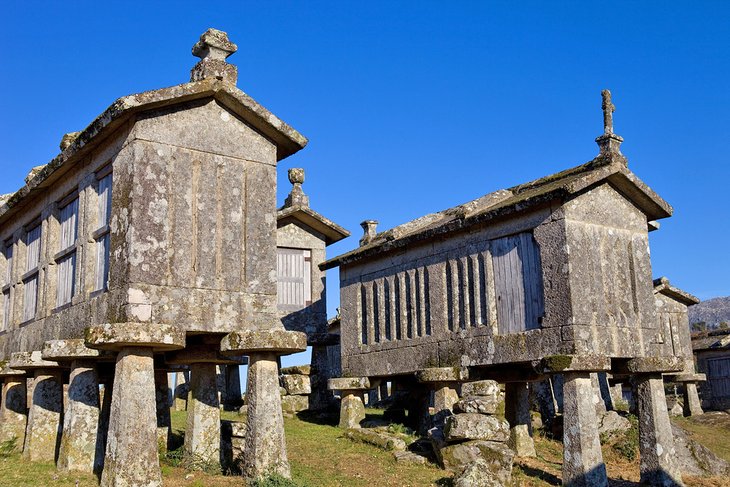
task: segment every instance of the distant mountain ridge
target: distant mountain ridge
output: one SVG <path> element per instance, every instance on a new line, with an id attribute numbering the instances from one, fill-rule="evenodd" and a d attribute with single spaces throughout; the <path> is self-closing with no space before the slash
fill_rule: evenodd
<path id="1" fill-rule="evenodd" d="M 720 322 L 726 322 L 730 323 L 730 296 L 709 299 L 701 302 L 688 308 L 689 325 L 696 323 L 703 322 L 707 324 L 708 328 L 716 328 Z"/>

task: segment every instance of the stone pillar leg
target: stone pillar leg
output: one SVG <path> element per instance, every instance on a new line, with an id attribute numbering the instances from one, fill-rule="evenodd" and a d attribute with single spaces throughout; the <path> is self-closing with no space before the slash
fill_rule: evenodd
<path id="1" fill-rule="evenodd" d="M 168 382 L 167 371 L 160 369 L 156 369 L 154 373 L 156 406 L 157 434 L 158 448 L 162 451 L 167 451 L 170 443 L 171 433 L 170 400 L 169 401 L 170 393 Z"/>
<path id="2" fill-rule="evenodd" d="M 315 345 L 312 348 L 312 357 L 311 362 L 312 368 L 310 377 L 312 393 L 309 396 L 309 410 L 323 410 L 328 409 L 334 404 L 334 394 L 327 387 L 327 382 L 333 375 L 333 371 L 328 359 L 327 346 Z"/>
<path id="3" fill-rule="evenodd" d="M 99 474 L 102 472 L 104 465 L 109 428 L 113 393 L 113 385 L 111 381 L 103 386 L 104 393 L 102 398 L 97 439 L 96 453 L 97 463 L 95 466 L 95 473 Z"/>
<path id="4" fill-rule="evenodd" d="M 175 375 L 174 405 L 175 411 L 185 411 L 187 407 L 187 400 L 189 388 L 188 383 L 188 371 L 177 371 Z"/>
<path id="5" fill-rule="evenodd" d="M 217 366 L 213 363 L 195 363 L 190 366 L 190 390 L 184 448 L 186 456 L 190 457 L 195 462 L 202 462 L 208 464 L 220 465 L 220 416 Z"/>
<path id="6" fill-rule="evenodd" d="M 536 453 L 532 434 L 529 395 L 528 387 L 526 382 L 511 382 L 505 384 L 505 417 L 510 425 L 510 446 L 515 452 L 517 456 L 526 457 L 536 457 Z"/>
<path id="7" fill-rule="evenodd" d="M 243 471 L 246 478 L 255 478 L 274 473 L 290 479 L 290 468 L 287 456 L 282 409 L 279 388 L 279 383 L 277 355 L 271 352 L 253 353 L 249 355 L 247 394 L 248 411 L 247 416 L 247 434 L 245 439 Z"/>
<path id="8" fill-rule="evenodd" d="M 602 395 L 601 385 L 599 379 L 599 373 L 591 373 L 590 375 L 593 388 L 593 401 L 595 405 L 596 409 L 596 413 L 600 416 L 604 415 L 607 411 L 607 407 Z"/>
<path id="9" fill-rule="evenodd" d="M 16 443 L 16 447 L 19 451 L 24 446 L 26 427 L 27 424 L 26 381 L 25 375 L 10 375 L 5 377 L 2 392 L 2 407 L 0 415 L 0 441 L 7 441 L 15 439 Z"/>
<path id="10" fill-rule="evenodd" d="M 57 369 L 36 369 L 34 373 L 34 383 L 32 395 L 32 402 L 29 413 L 23 456 L 25 460 L 44 462 L 55 462 L 61 434 L 61 420 L 63 409 L 62 385 L 61 371 Z"/>
<path id="11" fill-rule="evenodd" d="M 71 363 L 71 368 L 68 391 L 67 408 L 64 416 L 63 431 L 57 467 L 63 471 L 72 471 L 93 472 L 101 462 L 101 458 L 97 460 L 97 438 L 100 413 L 98 376 L 93 361 L 83 360 L 76 360 Z"/>
<path id="12" fill-rule="evenodd" d="M 597 427 L 597 420 L 594 389 L 589 372 L 566 372 L 563 377 L 563 406 L 564 428 L 563 441 L 564 445 L 563 478 L 563 485 L 568 485 L 572 487 L 606 487 L 608 483 L 605 465 L 603 461 L 600 442 Z"/>
<path id="13" fill-rule="evenodd" d="M 686 382 L 684 385 L 684 410 L 683 412 L 684 416 L 692 416 L 704 414 L 698 394 L 696 382 Z"/>
<path id="14" fill-rule="evenodd" d="M 360 428 L 360 422 L 365 419 L 365 409 L 363 399 L 363 391 L 359 390 L 341 390 L 341 397 L 339 427 L 344 429 L 353 428 Z"/>
<path id="15" fill-rule="evenodd" d="M 437 383 L 434 390 L 434 414 L 438 414 L 440 411 L 447 410 L 452 410 L 455 404 L 460 400 L 457 391 L 447 383 Z"/>
<path id="16" fill-rule="evenodd" d="M 644 374 L 636 376 L 639 429 L 641 483 L 656 486 L 679 486 L 683 485 L 675 451 L 671 425 L 667 409 L 662 376 L 658 374 Z"/>
<path id="17" fill-rule="evenodd" d="M 387 383 L 384 379 L 379 386 L 380 390 L 380 395 L 381 401 L 389 398 L 388 388 Z M 458 393 L 457 395 L 457 403 L 458 401 Z M 454 392 L 456 392 L 455 389 Z"/>
<path id="18" fill-rule="evenodd" d="M 101 479 L 101 487 L 157 487 L 162 485 L 162 481 L 158 455 L 153 352 L 150 347 L 124 347 L 118 354 L 116 361 L 109 428 L 108 433 L 105 464 Z"/>
<path id="19" fill-rule="evenodd" d="M 225 409 L 231 411 L 237 411 L 242 406 L 240 374 L 240 367 L 237 365 L 228 365 L 226 368 L 226 400 Z"/>

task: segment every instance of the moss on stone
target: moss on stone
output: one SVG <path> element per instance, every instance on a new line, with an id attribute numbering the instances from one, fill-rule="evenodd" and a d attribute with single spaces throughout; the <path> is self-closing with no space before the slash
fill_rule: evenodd
<path id="1" fill-rule="evenodd" d="M 546 368 L 552 371 L 561 371 L 569 368 L 572 363 L 573 356 L 568 355 L 552 355 L 544 359 Z"/>

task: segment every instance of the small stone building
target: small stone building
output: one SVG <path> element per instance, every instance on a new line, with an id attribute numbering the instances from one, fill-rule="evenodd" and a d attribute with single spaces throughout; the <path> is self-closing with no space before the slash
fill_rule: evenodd
<path id="1" fill-rule="evenodd" d="M 703 408 L 714 410 L 730 410 L 730 330 L 715 330 L 708 332 L 692 334 L 692 347 L 695 357 L 698 371 L 706 375 L 706 382 L 701 384 L 700 394 Z"/>
<path id="2" fill-rule="evenodd" d="M 492 379 L 509 384 L 508 408 L 523 409 L 528 406 L 510 402 L 526 400 L 525 383 L 556 373 L 563 373 L 565 452 L 562 481 L 567 485 L 608 485 L 596 427 L 591 372 L 610 372 L 614 377 L 633 376 L 638 384 L 641 421 L 642 481 L 658 485 L 682 481 L 673 454 L 673 441 L 665 403 L 662 373 L 681 371 L 685 363 L 668 348 L 657 320 L 652 282 L 648 232 L 658 227 L 655 221 L 672 215 L 672 208 L 633 173 L 618 148 L 623 139 L 613 133 L 610 92 L 603 92 L 604 134 L 597 138 L 600 155 L 582 165 L 479 198 L 459 206 L 428 215 L 378 234 L 375 221 L 363 221 L 364 234 L 358 248 L 325 262 L 323 269 L 340 268 L 342 377 L 329 383 L 343 393 L 342 413 L 354 411 L 352 400 L 379 381 L 388 380 L 412 391 L 413 417 L 424 418 L 429 387 L 441 391 L 475 379 Z"/>
<path id="3" fill-rule="evenodd" d="M 277 304 L 277 237 L 285 246 L 302 221 L 313 230 L 306 245 L 314 259 L 323 259 L 323 244 L 345 234 L 297 202 L 278 212 L 276 205 L 276 169 L 279 162 L 305 147 L 307 139 L 236 87 L 237 68 L 225 60 L 238 49 L 223 32 L 209 28 L 191 50 L 201 60 L 191 69 L 190 82 L 120 98 L 80 132 L 65 135 L 60 154 L 47 164 L 33 169 L 21 189 L 0 199 L 0 269 L 3 312 L 0 333 L 0 355 L 4 380 L 1 437 L 19 437 L 29 460 L 54 461 L 57 449 L 59 469 L 101 471 L 101 485 L 161 486 L 157 444 L 169 427 L 167 371 L 185 368 L 191 372 L 185 454 L 209 463 L 220 461 L 220 421 L 216 380 L 216 365 L 249 362 L 247 434 L 243 470 L 249 478 L 274 471 L 289 476 L 278 387 L 278 356 L 306 349 L 308 331 L 326 327 L 323 302 L 316 301 L 324 284 L 317 270 L 310 288 L 315 301 L 300 319 L 283 319 Z M 33 376 L 28 405 L 25 393 L 27 375 Z M 67 406 L 63 414 L 63 383 L 68 383 Z M 104 405 L 99 401 L 99 382 L 105 383 Z M 321 324 L 307 324 L 321 314 Z"/>
<path id="4" fill-rule="evenodd" d="M 303 168 L 289 169 L 288 176 L 293 189 L 277 213 L 277 309 L 285 330 L 304 332 L 307 336 L 307 345 L 312 346 L 312 371 L 310 376 L 312 392 L 309 397 L 308 409 L 319 410 L 329 407 L 333 398 L 327 387 L 327 382 L 333 375 L 327 354 L 327 347 L 339 344 L 339 337 L 328 330 L 325 271 L 320 270 L 319 265 L 326 260 L 325 247 L 349 236 L 349 232 L 310 208 L 309 198 L 302 190 L 305 176 Z"/>

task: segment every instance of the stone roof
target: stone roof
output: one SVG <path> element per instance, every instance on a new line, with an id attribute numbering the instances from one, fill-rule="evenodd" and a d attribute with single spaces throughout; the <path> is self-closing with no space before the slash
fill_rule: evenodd
<path id="1" fill-rule="evenodd" d="M 53 174 L 61 168 L 79 162 L 90 148 L 137 113 L 206 98 L 213 98 L 239 116 L 255 129 L 277 145 L 277 160 L 281 160 L 304 148 L 309 143 L 307 139 L 231 83 L 212 77 L 199 81 L 186 83 L 166 88 L 131 95 L 119 98 L 73 139 L 62 152 L 47 164 L 33 168 L 26 179 L 26 184 L 4 201 L 0 199 L 0 219 L 31 194 L 44 187 Z"/>
<path id="2" fill-rule="evenodd" d="M 694 296 L 682 290 L 671 285 L 669 281 L 666 277 L 661 277 L 653 280 L 654 289 L 654 293 L 661 293 L 687 306 L 697 304 L 701 301 Z"/>
<path id="3" fill-rule="evenodd" d="M 697 333 L 693 334 L 691 338 L 693 351 L 710 350 L 730 350 L 730 330 L 712 330 L 714 331 Z"/>
<path id="4" fill-rule="evenodd" d="M 320 267 L 326 269 L 350 263 L 442 235 L 462 230 L 472 226 L 508 217 L 538 205 L 554 200 L 565 201 L 593 186 L 608 182 L 647 215 L 648 221 L 669 217 L 673 211 L 672 207 L 628 169 L 626 159 L 619 153 L 602 152 L 596 158 L 585 164 L 527 183 L 491 193 L 459 206 L 425 216 L 378 234 L 367 243 L 356 249 L 324 262 Z"/>

